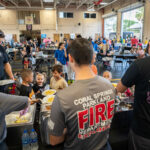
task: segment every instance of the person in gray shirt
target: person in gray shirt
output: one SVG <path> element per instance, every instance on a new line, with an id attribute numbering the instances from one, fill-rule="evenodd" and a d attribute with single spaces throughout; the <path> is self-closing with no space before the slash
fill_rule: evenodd
<path id="1" fill-rule="evenodd" d="M 14 111 L 18 111 L 23 109 L 27 107 L 28 105 L 28 101 L 29 101 L 28 97 L 16 96 L 6 94 L 2 93 L 0 93 L 0 144 L 5 140 L 7 133 L 7 131 L 5 119 L 5 115 L 6 115 Z"/>
<path id="2" fill-rule="evenodd" d="M 111 122 L 114 114 L 115 96 L 115 91 L 112 85 L 108 80 L 101 77 L 95 75 L 91 69 L 91 65 L 93 58 L 93 49 L 91 43 L 86 39 L 81 38 L 75 40 L 70 44 L 68 48 L 69 52 L 69 62 L 71 67 L 75 73 L 76 81 L 72 85 L 57 93 L 52 106 L 51 115 L 49 119 L 48 123 L 50 138 L 50 145 L 56 145 L 64 142 L 64 150 L 112 150 L 108 142 L 109 132 Z"/>

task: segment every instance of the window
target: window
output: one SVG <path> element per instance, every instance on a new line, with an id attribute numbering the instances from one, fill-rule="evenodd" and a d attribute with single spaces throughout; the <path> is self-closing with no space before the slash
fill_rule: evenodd
<path id="1" fill-rule="evenodd" d="M 111 39 L 111 40 L 115 38 L 116 38 L 117 23 L 117 16 L 112 16 L 114 17 L 105 18 L 104 21 L 104 34 L 105 38 Z"/>
<path id="2" fill-rule="evenodd" d="M 84 13 L 84 18 L 90 18 L 90 14 L 88 13 Z"/>
<path id="3" fill-rule="evenodd" d="M 144 7 L 140 7 L 140 8 L 135 9 L 125 12 L 122 13 L 122 33 L 123 39 L 127 40 L 129 38 L 135 36 L 140 39 L 142 40 L 143 25 L 144 13 Z"/>
<path id="4" fill-rule="evenodd" d="M 40 12 L 38 11 L 18 11 L 18 24 L 23 24 L 21 25 L 25 24 L 25 17 L 28 16 L 32 16 L 33 18 L 33 24 L 40 24 Z"/>
<path id="5" fill-rule="evenodd" d="M 73 13 L 71 12 L 59 12 L 59 18 L 73 18 Z"/>
<path id="6" fill-rule="evenodd" d="M 91 16 L 91 18 L 96 18 L 96 13 L 92 13 Z"/>
<path id="7" fill-rule="evenodd" d="M 96 18 L 96 13 L 84 13 L 84 18 Z"/>

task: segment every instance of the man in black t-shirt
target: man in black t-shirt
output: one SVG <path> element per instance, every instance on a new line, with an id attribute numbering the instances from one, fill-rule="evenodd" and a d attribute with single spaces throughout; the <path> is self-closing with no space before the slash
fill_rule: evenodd
<path id="1" fill-rule="evenodd" d="M 11 67 L 9 63 L 7 53 L 6 53 L 4 48 L 0 45 L 0 80 L 1 80 L 5 79 L 5 72 L 6 72 L 10 79 L 14 80 L 14 76 L 13 76 Z M 0 42 L 3 41 L 4 37 L 5 37 L 3 32 L 0 30 Z M 5 87 L 0 86 L 0 92 L 3 92 L 4 88 Z"/>
<path id="2" fill-rule="evenodd" d="M 131 86 L 135 85 L 135 92 L 134 96 L 135 98 L 134 103 L 133 120 L 130 133 L 130 138 L 129 149 L 132 150 L 150 150 L 150 68 L 149 70 L 150 64 L 150 57 L 146 57 L 146 58 L 135 61 L 129 68 L 126 72 L 121 81 L 117 86 L 117 92 L 123 92 L 129 87 L 133 87 Z"/>

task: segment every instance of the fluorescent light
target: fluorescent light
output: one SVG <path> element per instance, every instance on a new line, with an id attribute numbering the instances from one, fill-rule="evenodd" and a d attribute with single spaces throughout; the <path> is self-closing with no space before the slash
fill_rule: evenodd
<path id="1" fill-rule="evenodd" d="M 100 5 L 107 5 L 109 3 L 103 2 L 101 2 Z"/>
<path id="2" fill-rule="evenodd" d="M 0 7 L 0 10 L 5 9 L 5 7 Z"/>
<path id="3" fill-rule="evenodd" d="M 53 10 L 55 8 L 45 8 L 45 10 Z"/>
<path id="4" fill-rule="evenodd" d="M 50 2 L 54 2 L 54 0 L 43 0 L 43 2 L 50 3 Z"/>

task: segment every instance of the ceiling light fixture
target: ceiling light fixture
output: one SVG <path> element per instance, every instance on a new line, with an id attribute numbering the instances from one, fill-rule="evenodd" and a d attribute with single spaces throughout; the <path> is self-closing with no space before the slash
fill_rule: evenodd
<path id="1" fill-rule="evenodd" d="M 4 7 L 0 7 L 0 10 L 7 9 Z"/>
<path id="2" fill-rule="evenodd" d="M 55 8 L 45 8 L 45 10 L 53 10 Z"/>
<path id="3" fill-rule="evenodd" d="M 43 0 L 43 2 L 48 3 L 54 2 L 54 0 Z"/>

